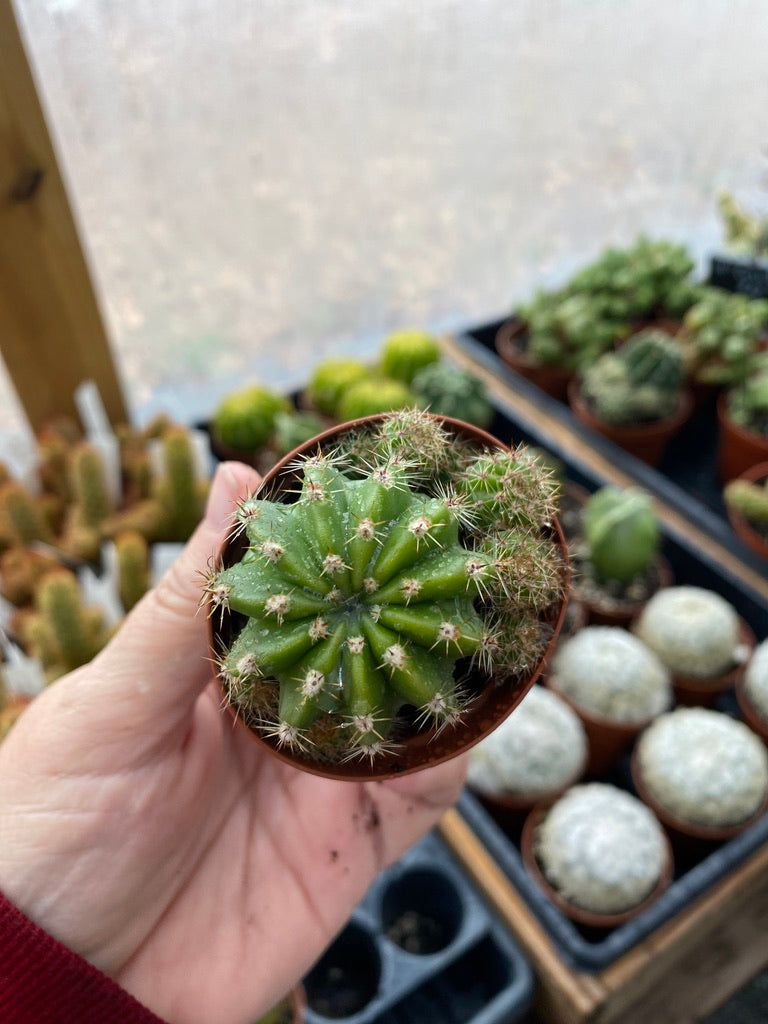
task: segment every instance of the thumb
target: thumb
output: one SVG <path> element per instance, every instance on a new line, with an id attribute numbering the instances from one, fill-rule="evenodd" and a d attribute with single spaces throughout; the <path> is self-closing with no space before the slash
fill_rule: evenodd
<path id="1" fill-rule="evenodd" d="M 131 730 L 152 721 L 172 728 L 174 723 L 187 718 L 197 698 L 213 675 L 208 656 L 207 623 L 205 613 L 200 607 L 203 574 L 209 559 L 219 551 L 231 527 L 235 503 L 257 487 L 261 479 L 255 471 L 240 463 L 228 462 L 219 466 L 212 483 L 204 518 L 177 559 L 159 582 L 128 615 L 112 640 L 89 666 L 93 686 L 98 687 L 101 706 L 113 708 L 123 727 Z"/>

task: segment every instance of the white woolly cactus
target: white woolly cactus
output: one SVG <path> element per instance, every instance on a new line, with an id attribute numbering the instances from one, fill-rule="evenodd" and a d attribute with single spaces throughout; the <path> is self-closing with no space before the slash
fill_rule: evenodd
<path id="1" fill-rule="evenodd" d="M 472 696 L 466 685 L 471 669 L 500 681 L 522 680 L 539 662 L 552 631 L 542 617 L 563 595 L 565 571 L 561 552 L 546 528 L 554 516 L 556 488 L 546 470 L 522 448 L 514 451 L 475 449 L 428 413 L 407 409 L 335 439 L 335 449 L 316 449 L 290 467 L 297 489 L 290 504 L 270 489 L 242 501 L 236 513 L 237 528 L 245 538 L 242 560 L 226 567 L 212 566 L 204 587 L 209 606 L 245 616 L 232 644 L 220 653 L 220 675 L 231 704 L 246 723 L 280 746 L 316 762 L 338 764 L 351 759 L 396 755 L 406 721 L 440 729 L 459 723 Z"/>
<path id="2" fill-rule="evenodd" d="M 537 828 L 534 840 L 534 852 L 543 874 L 563 899 L 576 907 L 598 914 L 621 914 L 637 906 L 656 888 L 665 868 L 668 849 L 662 828 L 650 810 L 629 793 L 607 784 L 592 783 L 573 787 L 551 807 Z"/>
<path id="3" fill-rule="evenodd" d="M 490 734 L 470 751 L 468 781 L 471 787 L 488 796 L 511 796 L 535 800 L 562 790 L 583 772 L 587 756 L 587 741 L 583 727 L 577 716 L 556 694 L 537 685 L 532 688 L 515 711 Z"/>
<path id="4" fill-rule="evenodd" d="M 756 647 L 745 671 L 744 678 L 744 691 L 753 707 L 768 724 L 768 639 L 764 641 Z"/>
<path id="5" fill-rule="evenodd" d="M 711 827 L 727 827 L 747 820 L 759 810 L 768 790 L 768 752 L 758 737 L 745 725 L 719 712 L 701 708 L 680 708 L 658 718 L 641 736 L 636 747 L 636 766 L 641 781 L 652 799 L 676 817 L 693 824 Z"/>
<path id="6" fill-rule="evenodd" d="M 672 703 L 672 692 L 669 673 L 658 657 L 648 647 L 626 630 L 619 627 L 594 625 L 585 627 L 560 644 L 552 660 L 550 670 L 554 686 L 583 710 L 621 723 L 645 722 L 666 710 Z"/>
<path id="7" fill-rule="evenodd" d="M 692 586 L 672 586 L 657 592 L 647 603 L 634 625 L 634 633 L 656 653 L 671 671 L 679 675 L 702 678 L 712 678 L 722 675 L 746 656 L 740 645 L 740 621 L 737 613 L 731 604 L 714 591 Z"/>

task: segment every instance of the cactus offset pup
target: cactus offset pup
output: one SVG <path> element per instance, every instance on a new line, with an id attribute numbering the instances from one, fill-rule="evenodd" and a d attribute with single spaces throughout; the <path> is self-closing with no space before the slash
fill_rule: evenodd
<path id="1" fill-rule="evenodd" d="M 310 442 L 305 455 L 270 474 L 259 493 L 240 502 L 235 515 L 237 534 L 226 551 L 225 564 L 211 566 L 205 585 L 222 685 L 233 712 L 274 748 L 321 774 L 344 774 L 340 767 L 360 760 L 367 774 L 392 774 L 458 753 L 445 738 L 472 723 L 460 749 L 475 743 L 515 705 L 529 687 L 560 620 L 567 575 L 561 536 L 553 526 L 556 490 L 547 470 L 527 451 L 496 448 L 470 446 L 465 425 L 415 410 L 375 417 L 369 425 L 344 425 L 327 444 Z M 402 761 L 402 749 L 413 734 L 424 740 L 417 764 Z"/>

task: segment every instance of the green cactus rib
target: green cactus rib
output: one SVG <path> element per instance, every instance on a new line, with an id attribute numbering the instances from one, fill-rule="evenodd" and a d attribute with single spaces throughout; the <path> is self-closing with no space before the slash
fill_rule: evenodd
<path id="1" fill-rule="evenodd" d="M 209 570 L 206 587 L 210 609 L 230 612 L 235 639 L 219 656 L 220 676 L 231 705 L 247 724 L 278 745 L 302 752 L 312 760 L 336 762 L 395 751 L 405 719 L 439 730 L 460 721 L 468 702 L 456 664 L 462 659 L 502 681 L 529 671 L 541 656 L 549 635 L 539 616 L 562 596 L 564 577 L 560 549 L 542 529 L 554 516 L 557 488 L 548 470 L 524 449 L 477 452 L 443 429 L 438 419 L 417 409 L 388 415 L 372 433 L 349 433 L 342 452 L 319 453 L 290 465 L 298 490 L 281 502 L 255 495 L 240 502 L 235 518 L 245 552 L 238 563 Z"/>
<path id="2" fill-rule="evenodd" d="M 248 616 L 248 621 L 224 660 L 224 672 L 235 679 L 273 677 L 279 684 L 279 730 L 286 742 L 299 742 L 300 732 L 310 727 L 324 710 L 351 724 L 350 747 L 380 749 L 391 726 L 393 708 L 409 703 L 439 721 L 456 712 L 454 666 L 458 657 L 475 655 L 486 629 L 472 602 L 492 569 L 488 558 L 459 544 L 459 519 L 446 501 L 382 483 L 372 474 L 360 480 L 351 479 L 323 460 L 305 466 L 300 501 L 290 506 L 252 499 L 243 510 L 250 557 L 218 573 L 210 588 L 232 610 Z"/>

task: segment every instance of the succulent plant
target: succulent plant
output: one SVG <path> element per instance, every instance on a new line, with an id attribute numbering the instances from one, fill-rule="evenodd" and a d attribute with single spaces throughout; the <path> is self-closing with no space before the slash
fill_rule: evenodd
<path id="1" fill-rule="evenodd" d="M 727 671 L 743 657 L 740 642 L 740 622 L 738 614 L 731 604 L 714 591 L 694 586 L 674 586 L 662 589 L 650 598 L 633 627 L 636 636 L 655 652 L 670 671 L 681 675 L 702 678 L 714 678 Z"/>
<path id="2" fill-rule="evenodd" d="M 204 592 L 214 615 L 218 607 L 244 617 L 231 646 L 219 652 L 221 678 L 231 703 L 247 723 L 277 744 L 323 763 L 376 757 L 397 747 L 408 721 L 403 709 L 413 707 L 417 721 L 441 729 L 459 721 L 469 699 L 464 682 L 470 664 L 499 681 L 522 679 L 539 663 L 552 630 L 541 617 L 562 599 L 565 571 L 560 550 L 543 526 L 553 521 L 555 494 L 545 470 L 523 450 L 476 450 L 446 429 L 438 418 L 414 409 L 379 418 L 371 427 L 344 434 L 334 450 L 318 450 L 293 465 L 298 500 L 287 505 L 267 494 L 244 498 L 235 515 L 246 551 L 235 565 L 211 567 Z"/>
<path id="3" fill-rule="evenodd" d="M 127 612 L 140 600 L 149 588 L 149 561 L 147 540 L 137 531 L 125 531 L 116 536 L 115 541 L 118 593 L 123 609 Z"/>
<path id="4" fill-rule="evenodd" d="M 411 388 L 420 406 L 434 413 L 458 419 L 482 427 L 489 425 L 493 415 L 493 409 L 487 397 L 485 386 L 478 376 L 444 361 L 432 363 L 418 371 L 411 382 Z"/>
<path id="5" fill-rule="evenodd" d="M 763 640 L 755 649 L 749 662 L 746 667 L 744 675 L 744 690 L 751 704 L 768 723 L 768 640 Z"/>
<path id="6" fill-rule="evenodd" d="M 324 360 L 316 365 L 309 379 L 306 391 L 307 396 L 314 406 L 322 413 L 329 416 L 335 416 L 340 399 L 345 390 L 353 384 L 370 376 L 370 367 L 359 359 L 335 357 Z"/>
<path id="7" fill-rule="evenodd" d="M 573 787 L 550 808 L 536 830 L 535 854 L 544 875 L 563 899 L 577 907 L 598 914 L 619 914 L 638 906 L 656 887 L 665 869 L 668 852 L 662 829 L 652 812 L 631 794 L 605 783 L 590 783 Z"/>
<path id="8" fill-rule="evenodd" d="M 624 488 L 605 486 L 592 494 L 585 503 L 581 519 L 588 552 L 588 559 L 596 579 L 601 582 L 614 580 L 626 585 L 650 566 L 659 549 L 661 537 L 651 498 L 646 492 L 634 487 Z"/>
<path id="9" fill-rule="evenodd" d="M 581 381 L 581 395 L 597 417 L 610 424 L 632 424 L 656 421 L 672 415 L 678 409 L 683 382 L 682 355 L 673 338 L 661 331 L 650 329 L 635 333 L 616 353 L 606 353 L 584 372 Z"/>
<path id="10" fill-rule="evenodd" d="M 21 484 L 14 480 L 9 480 L 0 487 L 0 515 L 3 531 L 13 544 L 24 546 L 38 540 L 51 541 L 51 534 L 36 498 Z"/>
<path id="11" fill-rule="evenodd" d="M 112 511 L 112 505 L 108 490 L 104 465 L 98 449 L 84 441 L 71 448 L 68 459 L 68 471 L 72 501 L 67 510 L 63 533 L 59 543 L 63 551 L 76 558 L 95 562 L 99 559 L 103 525 Z"/>
<path id="12" fill-rule="evenodd" d="M 727 392 L 727 412 L 733 422 L 744 430 L 764 438 L 768 438 L 768 355 L 764 352 L 760 352 L 747 362 L 742 380 Z"/>
<path id="13" fill-rule="evenodd" d="M 37 585 L 48 572 L 61 564 L 52 553 L 16 546 L 0 555 L 0 589 L 4 597 L 18 608 L 32 602 Z"/>
<path id="14" fill-rule="evenodd" d="M 415 395 L 404 382 L 390 378 L 369 376 L 350 385 L 341 396 L 335 413 L 341 421 L 347 421 L 384 412 L 394 411 L 418 405 Z"/>
<path id="15" fill-rule="evenodd" d="M 471 787 L 488 796 L 512 796 L 534 800 L 561 791 L 583 772 L 587 757 L 587 739 L 581 722 L 568 705 L 553 692 L 535 684 L 512 714 L 470 751 L 467 779 Z"/>
<path id="16" fill-rule="evenodd" d="M 752 214 L 739 205 L 731 192 L 724 190 L 719 193 L 717 201 L 718 209 L 724 226 L 726 239 L 729 245 L 735 251 L 751 258 L 765 258 L 768 254 L 768 218 Z"/>
<path id="17" fill-rule="evenodd" d="M 616 722 L 629 723 L 644 722 L 665 711 L 672 704 L 672 692 L 669 672 L 657 655 L 633 635 L 620 627 L 595 625 L 584 627 L 560 643 L 551 663 L 552 684 L 580 709 Z"/>
<path id="18" fill-rule="evenodd" d="M 241 451 L 254 451 L 262 447 L 273 433 L 276 414 L 281 411 L 288 411 L 290 406 L 286 397 L 262 386 L 253 385 L 226 395 L 215 410 L 212 425 L 214 436 L 225 445 Z"/>
<path id="19" fill-rule="evenodd" d="M 768 477 L 762 481 L 752 481 L 744 479 L 735 479 L 728 482 L 724 487 L 723 496 L 726 505 L 738 513 L 746 520 L 760 530 L 768 530 Z"/>
<path id="20" fill-rule="evenodd" d="M 409 329 L 395 332 L 389 335 L 382 344 L 379 351 L 379 370 L 384 376 L 410 384 L 417 372 L 426 366 L 437 362 L 440 358 L 440 346 L 436 337 L 426 331 Z"/>
<path id="21" fill-rule="evenodd" d="M 538 291 L 530 303 L 520 307 L 518 314 L 527 326 L 526 353 L 534 362 L 546 366 L 557 366 L 567 370 L 580 371 L 592 364 L 599 355 L 611 349 L 626 330 L 626 323 L 611 316 L 605 308 L 605 304 L 600 295 L 572 294 L 566 289 L 557 292 Z"/>
<path id="22" fill-rule="evenodd" d="M 742 294 L 728 292 L 714 287 L 702 286 L 698 300 L 686 312 L 683 321 L 683 330 L 678 336 L 678 343 L 681 347 L 686 374 L 697 382 L 718 386 L 731 386 L 740 382 L 745 376 L 749 362 L 757 351 L 760 337 L 765 331 L 768 318 L 768 301 L 752 299 Z"/>
<path id="23" fill-rule="evenodd" d="M 746 725 L 719 712 L 701 708 L 680 708 L 658 718 L 641 736 L 636 749 L 638 771 L 643 784 L 656 802 L 676 817 L 695 824 L 716 827 L 726 827 L 749 819 L 761 806 L 768 790 L 768 753 L 762 742 Z"/>

